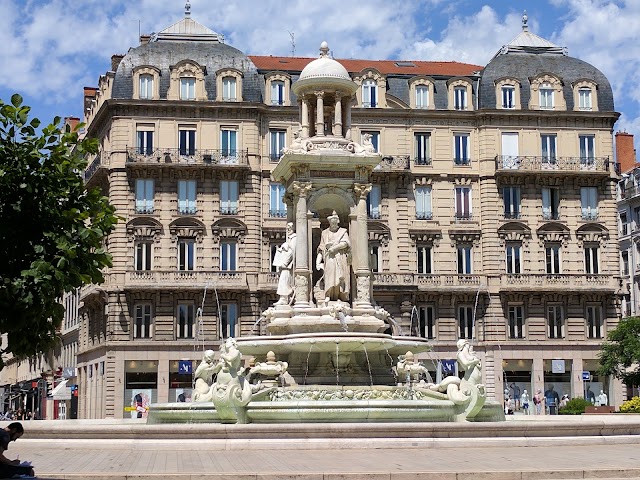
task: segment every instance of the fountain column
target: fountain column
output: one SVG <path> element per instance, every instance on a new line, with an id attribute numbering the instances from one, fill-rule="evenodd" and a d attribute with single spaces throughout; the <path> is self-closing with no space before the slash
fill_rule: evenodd
<path id="1" fill-rule="evenodd" d="M 336 93 L 335 106 L 334 117 L 334 121 L 333 132 L 334 136 L 343 137 L 342 126 L 342 99 L 339 93 Z"/>
<path id="2" fill-rule="evenodd" d="M 348 140 L 352 140 L 351 129 L 351 121 L 352 107 L 351 103 L 353 98 L 349 98 L 347 99 L 345 111 L 346 109 L 345 122 L 345 138 Z"/>
<path id="3" fill-rule="evenodd" d="M 294 308 L 306 308 L 310 307 L 309 296 L 311 276 L 311 272 L 309 268 L 309 238 L 307 214 L 307 197 L 312 188 L 312 183 L 300 182 L 293 182 L 294 202 L 296 206 L 296 234 L 295 271 L 295 285 L 294 289 L 295 301 Z"/>
<path id="4" fill-rule="evenodd" d="M 309 108 L 308 99 L 306 98 L 302 98 L 301 105 L 301 114 L 302 138 L 309 138 Z"/>
<path id="5" fill-rule="evenodd" d="M 315 136 L 324 136 L 324 91 L 315 91 L 316 99 L 316 121 Z"/>
<path id="6" fill-rule="evenodd" d="M 356 202 L 356 219 L 357 225 L 356 240 L 357 250 L 354 252 L 356 284 L 356 290 L 353 303 L 354 307 L 364 307 L 371 306 L 371 275 L 369 263 L 368 230 L 367 197 L 372 188 L 372 184 L 365 184 L 355 183 L 353 188 Z"/>

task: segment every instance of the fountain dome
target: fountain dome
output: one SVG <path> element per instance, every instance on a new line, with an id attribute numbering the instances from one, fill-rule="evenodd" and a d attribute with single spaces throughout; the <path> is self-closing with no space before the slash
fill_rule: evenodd
<path id="1" fill-rule="evenodd" d="M 327 42 L 322 42 L 320 49 L 320 54 L 319 58 L 309 63 L 302 71 L 298 79 L 292 87 L 296 95 L 313 88 L 324 87 L 330 86 L 348 93 L 353 94 L 358 87 L 352 80 L 348 72 L 344 66 L 329 56 L 329 48 Z"/>

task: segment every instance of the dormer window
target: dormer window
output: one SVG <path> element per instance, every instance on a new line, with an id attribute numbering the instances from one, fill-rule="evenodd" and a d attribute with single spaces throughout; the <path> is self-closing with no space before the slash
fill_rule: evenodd
<path id="1" fill-rule="evenodd" d="M 580 88 L 578 92 L 579 100 L 579 110 L 591 111 L 592 109 L 591 89 L 587 88 Z"/>
<path id="2" fill-rule="evenodd" d="M 539 90 L 539 99 L 540 109 L 554 109 L 553 93 L 554 91 L 550 84 L 543 84 Z"/>
<path id="3" fill-rule="evenodd" d="M 454 110 L 465 110 L 467 105 L 467 94 L 466 87 L 462 86 L 458 86 L 454 88 Z"/>
<path id="4" fill-rule="evenodd" d="M 236 90 L 236 78 L 227 76 L 223 78 L 223 101 L 237 101 Z"/>
<path id="5" fill-rule="evenodd" d="M 501 88 L 502 98 L 502 109 L 515 109 L 515 87 L 512 85 L 506 85 Z"/>
<path id="6" fill-rule="evenodd" d="M 598 111 L 597 92 L 597 85 L 592 80 L 586 79 L 582 79 L 573 83 L 574 110 L 581 111 Z"/>
<path id="7" fill-rule="evenodd" d="M 416 86 L 416 93 L 415 100 L 417 109 L 424 109 L 428 108 L 429 104 L 429 87 L 425 85 Z"/>
<path id="8" fill-rule="evenodd" d="M 195 100 L 195 77 L 180 77 L 180 100 Z"/>
<path id="9" fill-rule="evenodd" d="M 153 95 L 154 91 L 153 86 L 153 76 L 150 74 L 144 74 L 139 76 L 139 98 L 148 100 L 153 99 Z"/>
<path id="10" fill-rule="evenodd" d="M 285 85 L 284 81 L 280 80 L 273 80 L 271 83 L 271 105 L 284 105 L 284 98 Z"/>
<path id="11" fill-rule="evenodd" d="M 362 106 L 365 108 L 373 108 L 377 107 L 377 87 L 376 82 L 372 79 L 368 79 L 362 82 Z"/>

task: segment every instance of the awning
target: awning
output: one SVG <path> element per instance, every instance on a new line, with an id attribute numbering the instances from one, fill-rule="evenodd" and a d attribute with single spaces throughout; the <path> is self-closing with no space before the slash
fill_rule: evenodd
<path id="1" fill-rule="evenodd" d="M 67 386 L 67 380 L 64 380 L 55 386 L 51 392 L 51 398 L 55 400 L 71 400 L 71 388 Z"/>

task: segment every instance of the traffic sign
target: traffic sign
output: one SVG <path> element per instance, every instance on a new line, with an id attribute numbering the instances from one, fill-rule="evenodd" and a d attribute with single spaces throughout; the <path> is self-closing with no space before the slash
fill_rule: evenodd
<path id="1" fill-rule="evenodd" d="M 588 371 L 583 371 L 582 374 L 582 380 L 585 381 L 590 381 L 591 379 L 591 373 Z"/>

